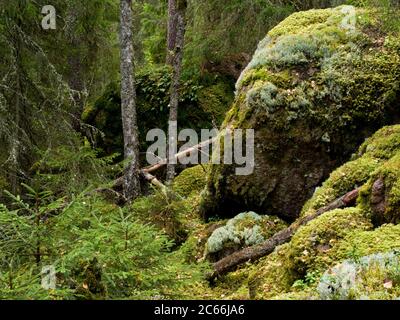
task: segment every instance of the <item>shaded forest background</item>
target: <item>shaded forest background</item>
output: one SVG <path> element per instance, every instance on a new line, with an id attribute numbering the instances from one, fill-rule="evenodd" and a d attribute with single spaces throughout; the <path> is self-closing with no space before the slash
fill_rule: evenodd
<path id="1" fill-rule="evenodd" d="M 195 244 L 186 242 L 189 231 L 199 223 L 192 215 L 197 204 L 191 198 L 176 201 L 144 184 L 143 197 L 123 207 L 116 192 L 112 191 L 113 182 L 123 174 L 123 141 L 120 104 L 119 0 L 0 0 L 0 298 L 74 299 L 113 298 L 152 298 L 156 297 L 179 298 L 205 297 L 209 294 L 204 275 L 209 267 L 207 263 L 196 263 L 188 253 Z M 179 93 L 179 127 L 184 128 L 219 128 L 234 99 L 235 82 L 251 58 L 259 43 L 274 26 L 296 11 L 336 6 L 345 3 L 369 6 L 371 1 L 219 0 L 189 0 L 187 4 L 185 43 Z M 164 0 L 133 1 L 133 36 L 139 135 L 142 164 L 146 148 L 145 135 L 152 128 L 167 128 L 168 122 L 172 68 L 167 62 L 168 1 Z M 40 9 L 49 3 L 57 9 L 57 30 L 42 30 Z M 41 283 L 43 266 L 56 266 L 57 290 L 44 290 Z"/>

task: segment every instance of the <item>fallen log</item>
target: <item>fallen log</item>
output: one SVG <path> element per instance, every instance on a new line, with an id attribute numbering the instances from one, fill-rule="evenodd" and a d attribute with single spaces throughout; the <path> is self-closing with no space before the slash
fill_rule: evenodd
<path id="1" fill-rule="evenodd" d="M 162 192 L 166 193 L 168 189 L 165 185 L 154 176 L 144 170 L 141 170 L 140 173 L 144 180 L 148 181 L 150 183 L 161 190 Z M 96 189 L 95 191 L 100 193 L 105 191 L 108 192 L 111 190 L 116 194 L 119 194 L 120 196 L 119 200 L 121 200 L 120 202 L 126 203 L 126 198 L 124 197 L 118 192 L 112 189 L 122 188 L 123 184 L 123 177 L 119 177 L 119 178 L 113 181 L 111 189 L 103 188 Z"/>
<path id="2" fill-rule="evenodd" d="M 154 185 L 158 187 L 165 187 L 158 179 L 150 174 L 155 171 L 156 171 L 166 165 L 167 165 L 168 161 L 167 159 L 163 159 L 158 163 L 148 167 L 141 170 L 141 175 L 145 180 L 150 182 Z M 180 152 L 175 155 L 175 158 L 177 161 L 182 158 L 189 156 L 193 152 L 197 150 L 198 151 L 207 146 L 215 142 L 218 137 L 210 139 L 192 147 Z M 112 188 L 117 188 L 123 186 L 123 177 L 118 177 L 112 184 Z"/>
<path id="3" fill-rule="evenodd" d="M 175 162 L 183 158 L 187 157 L 192 153 L 196 151 L 200 151 L 204 148 L 209 146 L 217 141 L 224 135 L 232 134 L 232 133 L 232 129 L 230 126 L 213 138 L 210 139 L 202 142 L 194 146 L 180 152 L 174 155 Z M 168 159 L 162 159 L 161 161 L 156 164 L 143 169 L 144 172 L 151 173 L 155 171 L 168 164 Z"/>
<path id="4" fill-rule="evenodd" d="M 313 214 L 304 217 L 298 220 L 289 227 L 276 234 L 263 243 L 262 244 L 246 248 L 232 254 L 215 263 L 213 266 L 214 271 L 206 277 L 210 280 L 212 280 L 220 276 L 225 274 L 240 265 L 249 261 L 254 261 L 271 253 L 279 246 L 290 241 L 293 236 L 298 230 L 301 227 L 307 224 L 311 221 L 324 214 L 335 209 L 350 207 L 355 204 L 359 194 L 359 188 L 350 192 L 317 211 Z"/>
<path id="5" fill-rule="evenodd" d="M 144 179 L 152 184 L 163 191 L 164 192 L 166 192 L 168 190 L 167 186 L 166 186 L 161 182 L 154 176 L 147 172 L 143 170 L 141 170 L 141 174 Z"/>
<path id="6" fill-rule="evenodd" d="M 187 157 L 192 153 L 196 151 L 199 151 L 204 148 L 214 143 L 217 139 L 217 137 L 210 139 L 180 152 L 174 155 L 175 162 L 183 158 Z M 168 159 L 162 159 L 161 161 L 156 164 L 143 169 L 144 172 L 149 173 L 153 172 L 159 169 L 164 166 L 168 164 Z"/>

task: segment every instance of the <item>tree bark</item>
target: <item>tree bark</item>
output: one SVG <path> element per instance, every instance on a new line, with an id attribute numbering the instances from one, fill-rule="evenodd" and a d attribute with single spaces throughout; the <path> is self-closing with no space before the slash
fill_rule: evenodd
<path id="1" fill-rule="evenodd" d="M 279 246 L 290 241 L 293 236 L 299 229 L 301 227 L 325 213 L 335 209 L 349 207 L 355 203 L 359 194 L 359 189 L 355 189 L 342 197 L 334 201 L 328 205 L 320 209 L 315 213 L 300 219 L 288 228 L 281 231 L 263 243 L 259 245 L 246 248 L 222 259 L 213 265 L 214 270 L 212 274 L 208 275 L 209 280 L 212 280 L 220 276 L 225 274 L 241 264 L 261 258 L 271 253 Z"/>
<path id="2" fill-rule="evenodd" d="M 166 62 L 169 66 L 173 64 L 173 59 L 176 42 L 177 30 L 177 11 L 176 4 L 177 6 L 176 0 L 169 0 L 168 3 L 168 17 L 167 38 L 167 47 Z"/>
<path id="3" fill-rule="evenodd" d="M 176 138 L 177 128 L 178 112 L 179 96 L 180 82 L 182 66 L 184 42 L 186 22 L 185 11 L 186 13 L 186 1 L 181 1 L 170 0 L 169 5 L 170 7 L 175 6 L 175 9 L 171 8 L 169 11 L 172 15 L 175 11 L 175 18 L 171 17 L 169 18 L 171 22 L 169 27 L 177 30 L 168 30 L 169 37 L 168 41 L 173 42 L 173 38 L 175 35 L 175 45 L 173 50 L 173 54 L 171 58 L 173 70 L 170 92 L 170 101 L 169 106 L 170 110 L 169 119 L 169 130 L 168 139 L 170 148 L 169 150 L 166 180 L 168 185 L 172 182 L 175 176 L 175 160 L 174 156 L 176 151 L 172 146 L 176 147 L 177 143 L 177 136 Z"/>
<path id="4" fill-rule="evenodd" d="M 139 138 L 137 122 L 136 103 L 136 92 L 134 74 L 134 57 L 132 37 L 133 30 L 132 29 L 132 0 L 120 0 L 120 33 L 119 38 L 120 42 L 121 58 L 120 70 L 121 74 L 121 109 L 123 129 L 124 145 L 124 156 L 128 164 L 124 174 L 123 190 L 125 198 L 130 202 L 139 196 L 141 191 L 140 184 L 139 145 Z"/>

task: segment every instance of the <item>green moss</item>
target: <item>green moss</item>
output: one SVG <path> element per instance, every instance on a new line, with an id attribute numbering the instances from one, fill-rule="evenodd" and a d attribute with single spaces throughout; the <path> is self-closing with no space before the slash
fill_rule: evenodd
<path id="1" fill-rule="evenodd" d="M 335 255 L 347 258 L 356 258 L 380 252 L 386 252 L 400 248 L 400 225 L 385 225 L 377 229 L 370 231 L 365 231 L 359 230 L 346 236 L 344 241 L 343 241 L 334 249 Z"/>
<path id="2" fill-rule="evenodd" d="M 232 104 L 234 98 L 233 89 L 229 82 L 223 82 L 221 81 L 216 83 L 209 86 L 204 87 L 200 89 L 198 94 L 199 104 L 202 110 L 210 116 L 214 124 L 218 125 L 223 121 L 228 107 Z"/>
<path id="3" fill-rule="evenodd" d="M 135 217 L 140 221 L 153 225 L 163 232 L 176 242 L 176 244 L 181 244 L 187 239 L 188 233 L 188 228 L 186 224 L 193 220 L 192 207 L 185 201 L 170 199 L 164 194 L 158 191 L 157 193 L 149 196 L 140 198 L 133 202 L 130 208 L 130 210 Z"/>
<path id="4" fill-rule="evenodd" d="M 360 196 L 360 206 L 371 215 L 371 218 L 375 225 L 381 225 L 387 223 L 394 223 L 396 224 L 400 222 L 400 151 L 398 154 L 386 162 L 371 174 L 369 182 L 362 188 Z M 374 184 L 379 181 L 382 181 L 384 190 L 382 194 L 377 197 L 383 197 L 377 201 L 382 201 L 383 208 L 376 207 L 377 205 L 373 196 Z"/>
<path id="5" fill-rule="evenodd" d="M 374 299 L 384 300 L 397 299 L 400 293 L 400 260 L 398 251 L 390 251 L 364 256 L 356 260 L 347 260 L 340 264 L 328 270 L 321 278 L 317 290 L 320 298 L 328 300 L 367 299 L 369 300 Z"/>
<path id="6" fill-rule="evenodd" d="M 297 232 L 290 243 L 289 259 L 292 260 L 293 268 L 299 275 L 305 275 L 310 271 L 323 270 L 334 262 L 338 260 L 338 257 L 332 253 L 335 246 L 348 235 L 358 230 L 361 231 L 370 230 L 373 226 L 361 210 L 353 208 L 335 210 L 329 212 L 312 221 Z"/>
<path id="7" fill-rule="evenodd" d="M 202 166 L 203 165 L 198 165 L 191 168 L 185 170 L 181 173 L 175 178 L 173 188 L 176 193 L 183 197 L 187 197 L 194 193 L 199 194 L 204 188 L 206 184 L 206 180 L 208 165 Z"/>
<path id="8" fill-rule="evenodd" d="M 254 83 L 259 80 L 264 81 L 270 82 L 280 87 L 284 88 L 288 88 L 291 86 L 292 80 L 291 76 L 288 70 L 285 70 L 280 72 L 274 73 L 265 68 L 260 68 L 256 69 L 253 69 L 246 73 L 242 81 L 241 86 L 247 86 Z"/>
<path id="9" fill-rule="evenodd" d="M 271 300 L 280 300 L 278 301 L 286 300 L 290 300 L 288 301 L 295 300 L 299 300 L 303 301 L 310 300 L 317 300 L 316 293 L 315 295 L 315 290 L 312 289 L 314 288 L 306 288 L 306 289 L 299 291 L 294 291 L 276 295 L 271 298 Z"/>
<path id="10" fill-rule="evenodd" d="M 358 187 L 365 185 L 361 193 L 362 196 L 360 200 L 363 204 L 363 210 L 370 211 L 370 196 L 373 183 L 380 178 L 386 178 L 389 192 L 388 198 L 389 198 L 388 216 L 397 216 L 399 200 L 397 182 L 399 179 L 397 172 L 399 172 L 399 166 L 398 155 L 400 151 L 400 125 L 385 127 L 381 129 L 363 143 L 359 150 L 353 157 L 354 160 L 345 164 L 333 172 L 320 188 L 318 188 L 311 199 L 303 207 L 302 214 L 307 215 L 328 204 L 343 195 L 353 190 Z M 390 219 L 386 222 L 392 222 Z"/>
<path id="11" fill-rule="evenodd" d="M 289 244 L 286 244 L 279 247 L 270 255 L 261 259 L 255 266 L 252 272 L 250 272 L 248 281 L 250 294 L 253 299 L 270 299 L 277 295 L 290 291 L 292 284 L 297 279 L 291 268 L 291 264 L 288 258 Z"/>
<path id="12" fill-rule="evenodd" d="M 382 128 L 378 131 L 361 146 L 357 155 L 358 158 L 365 155 L 375 158 L 380 159 L 387 160 L 391 158 L 400 151 L 400 125 L 395 125 Z"/>
<path id="13" fill-rule="evenodd" d="M 302 33 L 307 33 L 311 29 L 320 29 L 325 28 L 328 20 L 331 20 L 330 23 L 336 25 L 338 24 L 336 20 L 342 17 L 339 8 L 336 9 L 332 9 L 326 10 L 322 9 L 318 10 L 312 10 L 301 12 L 294 13 L 273 29 L 269 33 L 270 36 L 276 37 L 284 35 Z"/>

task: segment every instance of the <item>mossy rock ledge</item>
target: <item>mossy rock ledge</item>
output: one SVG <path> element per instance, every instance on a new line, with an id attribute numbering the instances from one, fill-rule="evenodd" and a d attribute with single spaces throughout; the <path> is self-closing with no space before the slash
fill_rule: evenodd
<path id="1" fill-rule="evenodd" d="M 343 7 L 295 13 L 269 32 L 268 36 L 261 42 L 251 62 L 243 72 L 237 83 L 235 100 L 224 121 L 223 128 L 255 129 L 255 172 L 248 176 L 235 175 L 235 165 L 214 165 L 208 178 L 207 189 L 202 200 L 202 213 L 206 218 L 222 212 L 229 218 L 242 211 L 268 212 L 290 221 L 299 216 L 302 207 L 306 201 L 335 168 L 346 162 L 362 143 L 378 129 L 388 124 L 398 123 L 400 118 L 399 98 L 400 64 L 400 37 L 396 34 L 389 34 L 380 29 L 381 22 L 376 13 L 363 9 L 356 9 L 357 22 L 354 30 L 344 27 L 345 16 Z"/>

